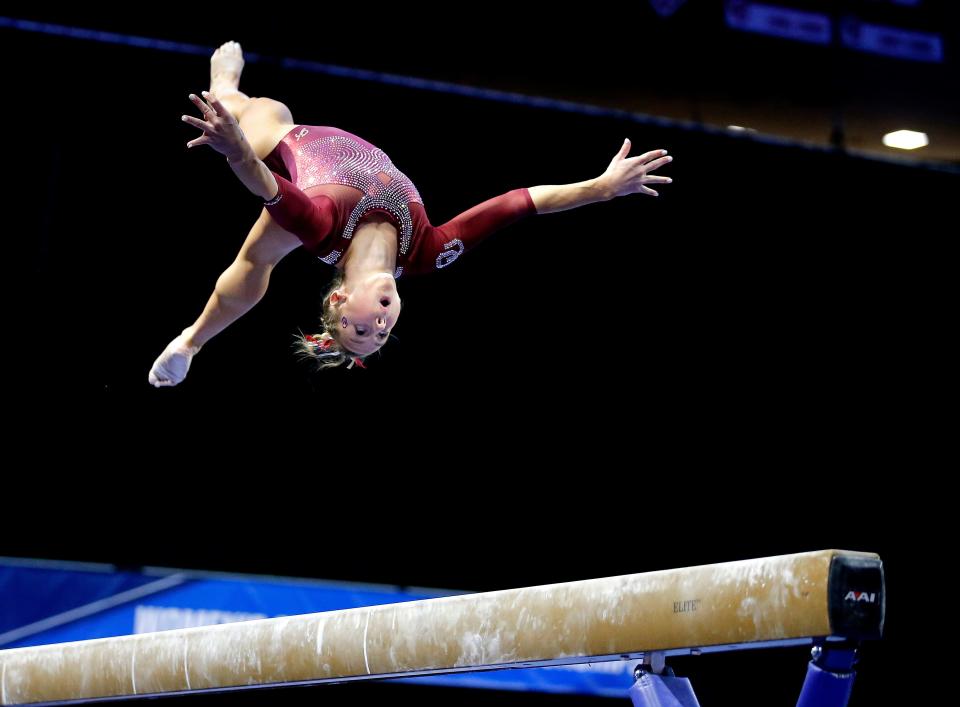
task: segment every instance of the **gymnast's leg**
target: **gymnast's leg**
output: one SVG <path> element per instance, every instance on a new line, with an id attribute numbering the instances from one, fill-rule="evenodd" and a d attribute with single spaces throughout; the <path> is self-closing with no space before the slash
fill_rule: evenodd
<path id="1" fill-rule="evenodd" d="M 237 42 L 226 42 L 214 52 L 211 58 L 211 71 L 210 90 L 234 116 L 258 158 L 263 159 L 268 155 L 287 132 L 295 126 L 290 109 L 282 102 L 266 97 L 251 97 L 239 90 L 239 83 L 244 63 L 241 47 Z"/>
<path id="2" fill-rule="evenodd" d="M 147 380 L 156 387 L 177 385 L 185 378 L 193 357 L 207 341 L 251 309 L 265 294 L 272 269 L 280 259 L 300 245 L 298 238 L 278 226 L 264 209 L 248 235 L 235 260 L 218 278 L 214 290 L 199 318 L 170 342 L 154 363 Z M 238 119 L 240 126 L 260 160 L 270 153 L 282 137 L 294 126 L 289 109 L 283 103 L 265 97 L 252 98 L 239 91 L 238 84 L 243 61 L 239 45 L 230 41 L 221 46 L 211 58 L 211 91 Z"/>

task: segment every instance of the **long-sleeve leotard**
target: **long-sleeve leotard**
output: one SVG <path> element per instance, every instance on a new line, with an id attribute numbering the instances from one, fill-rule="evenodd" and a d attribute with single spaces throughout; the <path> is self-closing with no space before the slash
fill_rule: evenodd
<path id="1" fill-rule="evenodd" d="M 287 134 L 264 161 L 276 178 L 280 191 L 264 206 L 280 226 L 298 236 L 310 252 L 329 264 L 335 264 L 345 255 L 359 220 L 373 211 L 385 214 L 397 228 L 399 237 L 396 276 L 422 274 L 447 267 L 491 234 L 537 211 L 527 188 L 517 188 L 480 203 L 438 227 L 431 224 L 415 186 L 392 162 L 386 154 L 362 138 L 333 127 L 298 125 Z"/>

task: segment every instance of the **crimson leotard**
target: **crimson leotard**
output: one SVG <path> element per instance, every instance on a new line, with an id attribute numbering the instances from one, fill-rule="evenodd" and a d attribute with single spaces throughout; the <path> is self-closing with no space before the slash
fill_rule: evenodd
<path id="1" fill-rule="evenodd" d="M 537 211 L 527 188 L 518 188 L 478 204 L 440 226 L 431 226 L 419 194 L 410 179 L 396 168 L 386 154 L 362 138 L 334 127 L 296 125 L 263 161 L 276 177 L 280 192 L 264 206 L 279 225 L 299 237 L 309 251 L 331 265 L 336 264 L 349 248 L 354 231 L 361 218 L 371 212 L 383 212 L 398 229 L 398 252 L 395 276 L 421 274 L 446 267 L 490 234 Z"/>

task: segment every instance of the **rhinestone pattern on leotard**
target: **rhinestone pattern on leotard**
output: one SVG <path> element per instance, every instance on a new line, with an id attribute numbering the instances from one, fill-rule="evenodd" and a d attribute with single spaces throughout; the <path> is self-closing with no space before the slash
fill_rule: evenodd
<path id="1" fill-rule="evenodd" d="M 323 137 L 296 147 L 297 187 L 304 189 L 322 184 L 333 183 L 356 188 L 363 192 L 363 196 L 354 207 L 344 227 L 343 238 L 350 240 L 362 216 L 372 209 L 384 209 L 391 213 L 401 225 L 399 236 L 399 253 L 406 255 L 412 240 L 413 225 L 408 202 L 424 203 L 410 179 L 395 167 L 387 155 L 378 148 L 369 148 L 343 136 L 336 135 Z M 331 264 L 330 258 L 342 254 L 336 251 L 322 260 Z"/>
<path id="2" fill-rule="evenodd" d="M 465 251 L 465 244 L 459 239 L 453 239 L 443 245 L 443 250 L 437 255 L 436 262 L 436 268 L 441 269 L 450 265 Z"/>

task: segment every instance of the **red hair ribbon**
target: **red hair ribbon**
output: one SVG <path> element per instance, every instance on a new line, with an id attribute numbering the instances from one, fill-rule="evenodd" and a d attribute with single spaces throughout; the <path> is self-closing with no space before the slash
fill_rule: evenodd
<path id="1" fill-rule="evenodd" d="M 319 349 L 325 350 L 331 347 L 333 343 L 333 338 L 319 339 L 311 335 L 306 335 L 304 338 L 308 341 L 316 345 Z"/>

